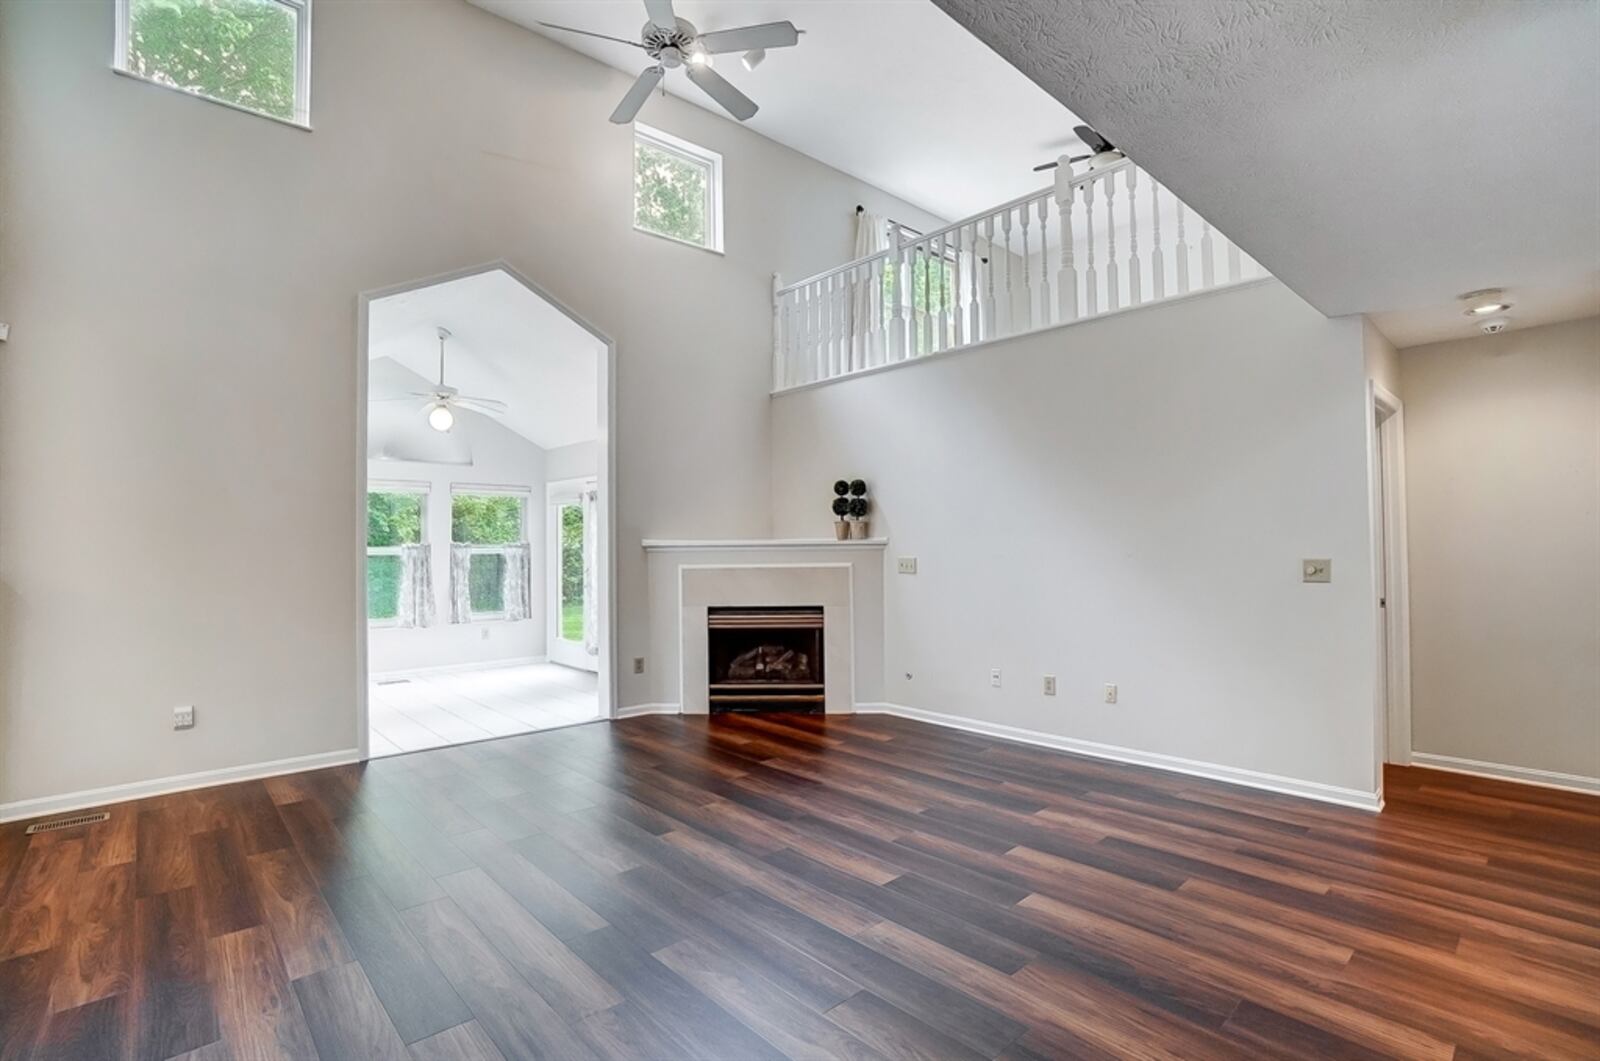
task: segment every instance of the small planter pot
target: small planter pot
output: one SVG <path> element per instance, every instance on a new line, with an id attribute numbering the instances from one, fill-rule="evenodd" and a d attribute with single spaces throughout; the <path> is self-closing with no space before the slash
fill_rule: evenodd
<path id="1" fill-rule="evenodd" d="M 867 539 L 869 535 L 870 520 L 862 519 L 849 522 L 849 537 L 852 539 Z"/>
<path id="2" fill-rule="evenodd" d="M 846 540 L 851 537 L 852 524 L 844 520 L 840 520 L 835 522 L 836 540 Z"/>

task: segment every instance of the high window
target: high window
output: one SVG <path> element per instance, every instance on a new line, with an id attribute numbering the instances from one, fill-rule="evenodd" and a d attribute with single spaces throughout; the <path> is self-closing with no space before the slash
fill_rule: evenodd
<path id="1" fill-rule="evenodd" d="M 368 492 L 367 519 L 367 611 L 369 622 L 374 625 L 393 625 L 399 616 L 402 573 L 402 546 L 422 544 L 425 540 L 427 494 L 424 486 L 411 487 L 405 484 L 387 484 Z"/>
<path id="2" fill-rule="evenodd" d="M 525 528 L 527 494 L 519 492 L 456 492 L 452 498 L 452 542 L 470 547 L 467 578 L 471 617 L 475 620 L 501 618 L 507 614 L 505 593 L 508 558 L 507 547 L 519 546 L 526 541 Z"/>
<path id="3" fill-rule="evenodd" d="M 309 78 L 310 0 L 116 0 L 115 70 L 192 94 L 229 106 L 307 127 L 309 123 Z"/>
<path id="4" fill-rule="evenodd" d="M 722 160 L 721 155 L 657 130 L 636 123 L 634 153 L 634 224 L 636 229 L 719 252 L 723 251 L 722 212 Z"/>

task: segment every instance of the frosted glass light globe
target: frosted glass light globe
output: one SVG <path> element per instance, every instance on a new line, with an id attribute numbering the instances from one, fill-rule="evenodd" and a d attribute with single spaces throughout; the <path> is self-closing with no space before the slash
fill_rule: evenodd
<path id="1" fill-rule="evenodd" d="M 452 428 L 454 420 L 453 413 L 445 404 L 434 405 L 428 414 L 428 423 L 435 430 L 441 432 L 447 432 Z"/>

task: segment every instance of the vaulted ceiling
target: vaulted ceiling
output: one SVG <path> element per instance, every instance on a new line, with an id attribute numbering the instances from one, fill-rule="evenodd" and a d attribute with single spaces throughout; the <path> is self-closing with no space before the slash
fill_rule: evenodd
<path id="1" fill-rule="evenodd" d="M 1507 286 L 1523 323 L 1540 314 L 1555 319 L 1600 311 L 1600 18 L 1595 3 L 1530 0 L 937 0 L 938 5 L 1059 101 L 1081 115 L 1297 292 L 1329 316 L 1372 312 L 1400 343 L 1468 334 L 1454 296 L 1481 287 Z"/>
<path id="2" fill-rule="evenodd" d="M 1049 178 L 1031 171 L 1034 165 L 1082 148 L 1071 132 L 1077 117 L 926 0 L 674 0 L 674 12 L 704 32 L 787 19 L 805 33 L 796 47 L 771 51 L 754 71 L 743 69 L 738 53 L 717 56 L 715 70 L 758 103 L 760 111 L 745 124 L 758 133 L 859 178 L 949 221 L 1048 186 Z M 646 18 L 642 0 L 470 0 L 474 4 L 631 75 L 641 72 L 650 62 L 637 48 L 541 27 L 544 21 L 637 41 Z M 669 72 L 662 89 L 721 116 L 725 113 L 689 82 L 681 70 Z M 653 111 L 648 101 L 638 119 L 650 125 Z M 609 105 L 593 119 L 604 123 Z"/>

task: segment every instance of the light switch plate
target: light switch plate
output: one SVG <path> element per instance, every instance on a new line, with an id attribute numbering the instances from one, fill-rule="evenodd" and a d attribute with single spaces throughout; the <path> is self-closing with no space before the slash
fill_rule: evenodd
<path id="1" fill-rule="evenodd" d="M 1306 583 L 1331 583 L 1331 559 L 1323 558 L 1302 559 L 1302 581 Z"/>
<path id="2" fill-rule="evenodd" d="M 173 730 L 182 730 L 194 728 L 194 707 L 190 705 L 184 705 L 173 708 Z"/>
<path id="3" fill-rule="evenodd" d="M 917 574 L 917 558 L 913 556 L 903 556 L 898 558 L 898 574 L 913 575 Z"/>
<path id="4" fill-rule="evenodd" d="M 1056 676 L 1052 675 L 1045 675 L 1043 678 L 1043 694 L 1046 696 L 1055 696 L 1057 692 Z"/>
<path id="5" fill-rule="evenodd" d="M 1000 668 L 993 668 L 990 673 L 990 686 L 996 688 L 1000 688 L 1002 684 L 1002 673 Z"/>

